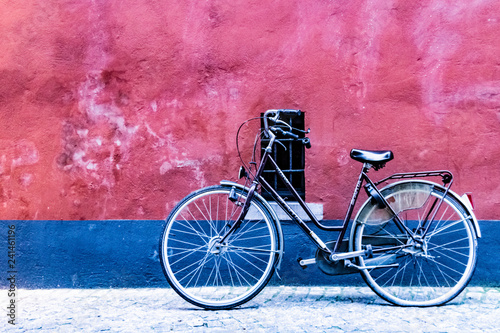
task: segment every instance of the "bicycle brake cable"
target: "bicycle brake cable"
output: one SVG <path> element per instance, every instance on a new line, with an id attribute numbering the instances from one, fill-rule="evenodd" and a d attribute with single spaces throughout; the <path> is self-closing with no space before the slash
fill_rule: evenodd
<path id="1" fill-rule="evenodd" d="M 239 134 L 243 126 L 247 124 L 248 122 L 259 119 L 261 119 L 264 117 L 255 117 L 245 120 L 239 127 L 236 136 L 236 146 L 238 154 L 238 156 L 245 169 L 251 174 L 249 175 L 255 176 L 252 172 L 251 167 L 246 164 L 241 155 L 241 152 L 239 146 Z M 259 132 L 261 133 L 258 133 L 254 142 L 254 146 L 252 156 L 252 162 L 249 163 L 253 162 L 255 155 L 256 145 L 258 140 L 257 138 L 261 136 L 263 132 Z"/>

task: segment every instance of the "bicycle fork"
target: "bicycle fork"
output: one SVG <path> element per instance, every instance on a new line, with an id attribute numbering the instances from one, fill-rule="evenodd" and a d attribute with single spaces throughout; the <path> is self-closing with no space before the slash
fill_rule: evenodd
<path id="1" fill-rule="evenodd" d="M 231 192 L 229 197 L 231 201 L 237 205 L 242 205 L 242 209 L 238 217 L 235 222 L 221 239 L 219 243 L 223 243 L 236 229 L 238 229 L 248 212 L 250 208 L 251 203 L 258 185 L 257 181 L 260 177 L 263 171 L 265 165 L 268 159 L 269 155 L 271 151 L 271 143 L 268 148 L 264 152 L 262 159 L 261 164 L 248 191 L 248 193 L 244 202 L 239 201 L 241 197 L 236 194 L 234 188 Z M 272 140 L 272 144 L 275 139 Z"/>
<path id="2" fill-rule="evenodd" d="M 236 206 L 242 206 L 242 210 L 233 225 L 228 225 L 230 228 L 221 239 L 218 243 L 224 243 L 229 236 L 237 229 L 238 229 L 248 212 L 250 208 L 251 201 L 253 198 L 257 185 L 254 181 L 248 192 L 247 196 L 244 202 L 240 201 L 241 196 L 239 196 L 234 188 L 230 191 L 229 198 Z"/>

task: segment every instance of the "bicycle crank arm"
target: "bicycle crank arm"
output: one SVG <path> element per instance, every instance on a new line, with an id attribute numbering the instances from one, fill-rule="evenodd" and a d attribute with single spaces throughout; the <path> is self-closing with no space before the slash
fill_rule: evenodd
<path id="1" fill-rule="evenodd" d="M 340 253 L 335 253 L 330 256 L 329 259 L 334 262 L 342 260 L 350 259 L 362 256 L 371 257 L 373 253 L 371 245 L 366 245 L 366 250 L 362 250 L 350 252 Z"/>
<path id="2" fill-rule="evenodd" d="M 299 264 L 302 268 L 306 268 L 309 265 L 316 264 L 316 258 L 307 259 L 303 259 L 299 258 L 298 262 Z"/>

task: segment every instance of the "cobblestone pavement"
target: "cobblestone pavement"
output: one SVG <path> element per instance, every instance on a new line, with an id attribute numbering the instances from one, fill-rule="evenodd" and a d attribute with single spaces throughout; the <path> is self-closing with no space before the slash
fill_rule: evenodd
<path id="1" fill-rule="evenodd" d="M 0 332 L 168 332 L 206 332 L 337 332 L 352 331 L 373 332 L 492 332 L 500 330 L 500 288 L 468 287 L 457 299 L 442 307 L 422 308 L 402 308 L 389 305 L 377 297 L 370 289 L 363 287 L 301 287 L 281 286 L 266 288 L 253 300 L 239 308 L 227 311 L 208 311 L 196 308 L 180 298 L 170 289 L 84 289 L 18 290 L 16 321 L 16 326 L 9 325 L 6 318 L 7 290 L 1 290 L 0 301 L 4 310 L 0 324 Z"/>

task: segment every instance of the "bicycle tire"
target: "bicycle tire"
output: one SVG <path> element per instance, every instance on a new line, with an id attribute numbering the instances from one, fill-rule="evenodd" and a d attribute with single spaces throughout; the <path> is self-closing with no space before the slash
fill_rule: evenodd
<path id="1" fill-rule="evenodd" d="M 229 309 L 248 302 L 264 288 L 273 274 L 278 257 L 278 238 L 272 215 L 258 200 L 252 200 L 250 209 L 239 228 L 222 243 L 220 243 L 221 237 L 239 215 L 242 203 L 246 198 L 247 194 L 246 190 L 222 186 L 212 186 L 195 191 L 180 201 L 168 216 L 160 242 L 160 259 L 163 271 L 171 287 L 183 298 L 190 303 L 203 308 L 212 310 Z"/>
<path id="2" fill-rule="evenodd" d="M 404 227 L 398 227 L 388 208 L 379 208 L 377 204 L 369 200 L 362 206 L 353 226 L 353 246 L 355 251 L 367 249 L 369 243 L 373 251 L 373 258 L 358 257 L 357 262 L 360 267 L 370 267 L 361 270 L 361 275 L 370 288 L 383 299 L 395 305 L 425 307 L 445 304 L 460 294 L 472 278 L 476 266 L 477 239 L 470 214 L 467 209 L 454 194 L 437 184 L 425 181 L 412 180 L 395 183 L 381 190 L 382 194 L 407 228 L 413 232 L 419 241 L 413 241 Z M 426 236 L 422 238 L 425 228 L 424 221 L 431 224 Z M 379 253 L 381 249 L 393 247 L 397 248 L 402 245 L 407 246 Z M 432 210 L 436 210 L 436 214 L 432 214 Z M 438 205 L 443 196 L 442 204 Z"/>

